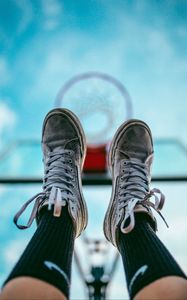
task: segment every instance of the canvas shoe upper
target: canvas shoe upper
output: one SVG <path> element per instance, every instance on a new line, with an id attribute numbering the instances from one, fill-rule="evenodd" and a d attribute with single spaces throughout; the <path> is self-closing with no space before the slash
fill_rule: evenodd
<path id="1" fill-rule="evenodd" d="M 68 209 L 74 223 L 77 237 L 87 225 L 87 209 L 82 192 L 81 177 L 81 173 L 83 166 L 86 153 L 86 139 L 81 125 L 78 119 L 70 110 L 57 108 L 49 112 L 45 118 L 43 125 L 42 136 L 42 144 L 44 168 L 43 191 L 28 200 L 16 215 L 14 221 L 19 228 L 22 229 L 28 228 L 32 223 L 35 217 L 38 224 L 44 206 L 47 206 L 49 210 L 53 209 L 53 214 L 55 217 L 59 217 L 63 208 L 63 206 L 68 205 Z M 26 226 L 18 224 L 18 219 L 27 206 L 35 199 L 35 204 L 29 220 Z"/>
<path id="2" fill-rule="evenodd" d="M 151 211 L 151 207 L 157 211 L 161 216 L 160 211 L 163 207 L 165 198 L 159 189 L 154 189 L 150 191 L 151 169 L 153 158 L 153 145 L 151 132 L 147 124 L 139 120 L 129 120 L 121 125 L 117 131 L 110 146 L 109 157 L 109 166 L 112 174 L 113 184 L 111 199 L 105 216 L 104 225 L 104 231 L 106 238 L 116 246 L 117 240 L 118 228 L 125 234 L 129 233 L 135 226 L 135 222 L 134 213 L 145 213 L 153 229 L 156 230 L 157 228 L 156 220 Z M 155 198 L 153 203 L 150 198 Z"/>

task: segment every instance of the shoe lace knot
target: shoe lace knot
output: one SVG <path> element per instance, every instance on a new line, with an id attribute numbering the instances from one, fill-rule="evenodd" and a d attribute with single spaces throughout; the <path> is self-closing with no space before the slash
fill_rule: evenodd
<path id="1" fill-rule="evenodd" d="M 161 217 L 165 223 L 168 228 L 168 225 L 164 218 L 160 212 L 163 207 L 165 201 L 165 197 L 163 193 L 158 189 L 154 188 L 150 191 L 149 186 L 150 182 L 148 170 L 146 164 L 138 161 L 130 160 L 122 160 L 122 173 L 120 177 L 119 190 L 118 194 L 119 204 L 118 208 L 119 212 L 119 216 L 124 215 L 124 218 L 121 224 L 121 231 L 125 233 L 129 232 L 134 228 L 135 224 L 134 210 L 136 205 L 140 204 L 147 209 L 153 208 Z"/>
<path id="2" fill-rule="evenodd" d="M 75 173 L 74 166 L 74 161 L 73 156 L 74 152 L 71 150 L 56 150 L 50 152 L 47 157 L 45 163 L 45 173 L 43 181 L 43 192 L 38 193 L 27 201 L 16 214 L 14 218 L 14 222 L 19 229 L 25 229 L 31 226 L 32 222 L 37 216 L 39 210 L 42 205 L 46 202 L 48 203 L 48 209 L 51 210 L 53 204 L 54 207 L 53 215 L 57 217 L 60 216 L 62 207 L 66 205 L 70 201 L 75 202 L 75 195 L 76 191 L 74 188 Z M 33 208 L 28 221 L 26 225 L 22 225 L 18 224 L 18 219 L 26 209 L 29 204 L 34 201 L 35 201 Z"/>

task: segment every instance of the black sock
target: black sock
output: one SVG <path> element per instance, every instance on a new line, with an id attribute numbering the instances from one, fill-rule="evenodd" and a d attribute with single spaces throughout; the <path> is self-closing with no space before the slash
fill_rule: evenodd
<path id="1" fill-rule="evenodd" d="M 135 227 L 129 234 L 123 234 L 120 230 L 118 233 L 118 248 L 121 254 L 126 275 L 127 285 L 131 299 L 143 288 L 147 285 L 151 283 L 156 280 L 166 276 L 178 276 L 182 277 L 186 279 L 185 275 L 179 266 L 163 244 L 156 235 L 146 219 L 145 215 L 141 214 L 136 214 L 135 218 L 136 220 Z"/>
<path id="2" fill-rule="evenodd" d="M 60 217 L 54 217 L 52 211 L 49 211 L 45 208 L 38 227 L 35 233 L 20 259 L 3 285 L 15 277 L 24 276 L 30 276 L 47 282 L 53 285 L 62 291 L 65 296 L 69 298 L 69 290 L 71 271 L 71 267 L 74 242 L 74 231 L 73 224 L 68 212 L 67 206 L 62 208 L 62 213 Z"/>

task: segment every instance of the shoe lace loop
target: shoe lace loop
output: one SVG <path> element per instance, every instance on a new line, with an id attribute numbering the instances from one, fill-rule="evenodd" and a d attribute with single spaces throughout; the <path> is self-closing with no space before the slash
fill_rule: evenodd
<path id="1" fill-rule="evenodd" d="M 73 161 L 72 159 L 73 151 L 69 150 L 56 150 L 51 152 L 50 153 L 45 164 L 46 164 L 44 180 L 43 181 L 43 192 L 38 193 L 27 201 L 16 214 L 14 218 L 14 222 L 19 229 L 25 229 L 31 226 L 32 222 L 36 218 L 39 208 L 43 205 L 46 200 L 48 200 L 48 209 L 51 210 L 53 204 L 54 206 L 54 210 L 53 215 L 58 217 L 61 213 L 62 206 L 64 206 L 70 201 L 75 202 L 75 195 L 76 191 L 73 188 L 74 174 Z M 18 219 L 26 209 L 31 202 L 35 201 L 33 208 L 28 221 L 26 225 L 22 225 L 18 224 Z"/>
<path id="2" fill-rule="evenodd" d="M 125 233 L 129 232 L 134 228 L 135 224 L 134 210 L 136 205 L 139 204 L 147 208 L 153 208 L 161 217 L 165 223 L 168 228 L 168 225 L 164 218 L 160 212 L 163 207 L 165 201 L 165 197 L 163 193 L 159 189 L 155 188 L 149 191 L 149 178 L 147 168 L 145 164 L 137 161 L 129 160 L 123 161 L 124 167 L 122 171 L 125 173 L 120 177 L 119 198 L 119 211 L 125 214 L 124 218 L 121 224 L 121 231 Z M 125 225 L 129 219 L 128 226 Z"/>

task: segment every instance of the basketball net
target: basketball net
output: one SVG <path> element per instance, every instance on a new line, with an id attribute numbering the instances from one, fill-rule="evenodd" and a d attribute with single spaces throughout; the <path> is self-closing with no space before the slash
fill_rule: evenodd
<path id="1" fill-rule="evenodd" d="M 86 135 L 87 143 L 87 153 L 84 166 L 84 172 L 107 172 L 107 152 L 108 146 L 115 132 L 122 122 L 132 117 L 132 102 L 128 92 L 122 83 L 118 80 L 110 75 L 98 72 L 87 72 L 73 77 L 64 84 L 57 95 L 55 102 L 55 107 L 61 107 L 69 109 L 75 113 L 79 117 Z"/>

